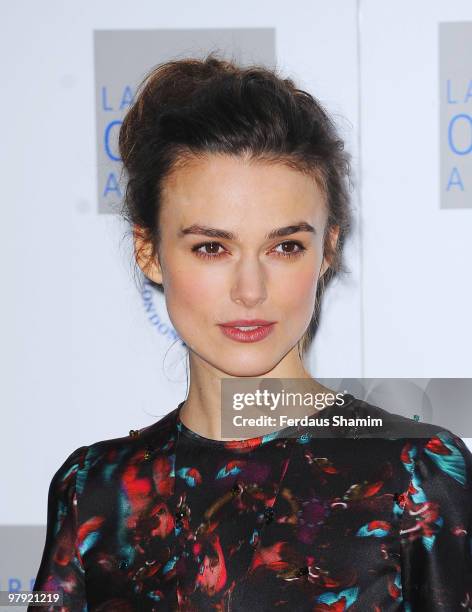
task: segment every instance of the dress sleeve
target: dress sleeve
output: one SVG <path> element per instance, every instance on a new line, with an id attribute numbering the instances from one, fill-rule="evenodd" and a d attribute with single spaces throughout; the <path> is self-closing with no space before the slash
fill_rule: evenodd
<path id="1" fill-rule="evenodd" d="M 48 494 L 47 521 L 46 538 L 40 566 L 33 586 L 33 591 L 58 591 L 63 592 L 63 607 L 57 605 L 31 606 L 26 610 L 33 612 L 82 612 L 87 610 L 85 590 L 84 571 L 80 554 L 77 544 L 77 495 L 76 486 L 77 474 L 83 464 L 88 447 L 84 446 L 73 451 L 57 471 L 51 481 Z"/>
<path id="2" fill-rule="evenodd" d="M 404 608 L 407 612 L 472 610 L 472 454 L 462 439 L 450 431 L 444 430 L 437 433 L 427 440 L 414 440 L 408 449 L 411 460 L 411 480 L 408 490 L 403 496 L 403 511 L 400 522 L 401 569 Z"/>

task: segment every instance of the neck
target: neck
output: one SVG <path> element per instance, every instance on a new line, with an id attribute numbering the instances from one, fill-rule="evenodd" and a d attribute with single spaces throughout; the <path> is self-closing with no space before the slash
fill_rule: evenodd
<path id="1" fill-rule="evenodd" d="M 195 354 L 191 352 L 189 356 L 190 368 L 190 384 L 188 396 L 180 410 L 180 419 L 186 427 L 204 437 L 215 440 L 222 440 L 221 431 L 221 386 L 223 378 L 246 378 L 243 376 L 239 377 L 218 370 Z M 291 367 L 276 367 L 271 372 L 255 373 L 249 377 L 268 379 L 272 378 L 301 379 L 310 379 L 316 392 L 332 392 L 332 390 L 325 387 L 315 381 L 298 358 Z M 312 414 L 313 410 L 308 407 L 306 411 L 307 416 Z M 232 438 L 238 440 L 245 438 Z"/>

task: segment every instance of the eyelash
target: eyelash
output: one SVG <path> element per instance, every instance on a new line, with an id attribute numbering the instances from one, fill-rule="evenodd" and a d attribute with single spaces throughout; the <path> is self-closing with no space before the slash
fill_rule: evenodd
<path id="1" fill-rule="evenodd" d="M 205 246 L 210 245 L 216 245 L 223 246 L 217 242 L 212 241 L 196 245 L 192 247 L 192 251 L 195 252 L 196 256 L 208 259 L 216 259 L 220 258 L 223 254 L 216 254 L 210 255 L 210 254 L 199 251 L 199 249 Z M 287 259 L 303 255 L 306 249 L 301 242 L 293 240 L 285 241 L 276 245 L 276 248 L 284 244 L 296 244 L 300 249 L 292 253 L 279 253 L 280 256 Z"/>

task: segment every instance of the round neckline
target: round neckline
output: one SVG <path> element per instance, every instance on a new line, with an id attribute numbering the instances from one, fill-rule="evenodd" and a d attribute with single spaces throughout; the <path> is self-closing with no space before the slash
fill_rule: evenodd
<path id="1" fill-rule="evenodd" d="M 208 438 L 197 433 L 186 426 L 180 418 L 180 412 L 185 400 L 181 401 L 175 410 L 175 422 L 178 432 L 189 440 L 209 446 L 231 449 L 246 448 L 254 448 L 258 446 L 265 446 L 282 438 L 289 437 L 294 437 L 294 433 L 297 432 L 302 436 L 307 427 L 303 426 L 290 426 L 268 434 L 240 440 L 220 440 Z M 356 398 L 351 393 L 344 393 L 345 403 L 341 406 L 335 403 L 322 409 L 317 413 L 310 414 L 308 418 L 316 418 L 323 417 L 338 409 L 344 409 L 352 404 Z"/>

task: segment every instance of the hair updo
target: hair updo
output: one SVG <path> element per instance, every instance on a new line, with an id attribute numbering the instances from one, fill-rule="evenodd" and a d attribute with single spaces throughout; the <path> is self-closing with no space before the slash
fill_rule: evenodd
<path id="1" fill-rule="evenodd" d="M 127 181 L 121 214 L 130 225 L 137 228 L 151 245 L 153 257 L 159 254 L 161 230 L 159 222 L 163 181 L 178 165 L 193 157 L 209 153 L 237 156 L 244 155 L 257 160 L 282 163 L 313 176 L 325 196 L 328 218 L 324 239 L 324 253 L 331 265 L 318 281 L 313 317 L 301 341 L 301 350 L 304 355 L 314 335 L 319 322 L 320 300 L 326 286 L 335 275 L 347 271 L 342 261 L 343 247 L 352 223 L 349 201 L 350 173 L 350 158 L 331 118 L 319 102 L 310 94 L 297 88 L 291 79 L 279 76 L 276 71 L 260 66 L 241 67 L 234 62 L 217 58 L 212 52 L 204 59 L 187 59 L 171 61 L 158 65 L 149 71 L 140 84 L 132 105 L 126 114 L 119 133 L 119 149 Z M 335 226 L 340 229 L 334 250 L 327 238 L 329 229 Z M 155 285 L 158 290 L 163 291 L 162 285 Z"/>

